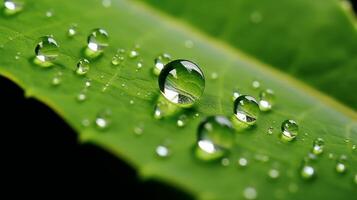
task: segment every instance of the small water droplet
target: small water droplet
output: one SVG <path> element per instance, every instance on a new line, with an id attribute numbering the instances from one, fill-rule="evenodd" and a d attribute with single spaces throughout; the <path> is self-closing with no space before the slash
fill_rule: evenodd
<path id="1" fill-rule="evenodd" d="M 268 171 L 268 175 L 271 179 L 275 179 L 279 178 L 280 174 L 279 170 L 273 168 Z"/>
<path id="2" fill-rule="evenodd" d="M 101 130 L 104 130 L 108 128 L 111 122 L 110 118 L 111 116 L 111 111 L 107 109 L 105 110 L 104 110 L 98 113 L 95 120 L 96 127 Z"/>
<path id="3" fill-rule="evenodd" d="M 195 153 L 198 158 L 206 161 L 215 160 L 222 157 L 227 154 L 233 145 L 234 141 L 234 132 L 232 126 L 230 122 L 226 117 L 222 116 L 209 116 L 205 120 L 201 122 L 198 128 L 197 137 L 196 148 Z"/>
<path id="4" fill-rule="evenodd" d="M 77 98 L 76 98 L 78 102 L 82 102 L 86 100 L 87 98 L 86 93 L 82 91 L 83 92 L 80 92 L 77 96 Z"/>
<path id="5" fill-rule="evenodd" d="M 227 158 L 222 158 L 221 161 L 221 165 L 226 167 L 227 166 L 231 165 L 230 164 L 230 160 Z"/>
<path id="6" fill-rule="evenodd" d="M 314 140 L 313 143 L 312 153 L 316 155 L 321 155 L 319 154 L 323 153 L 324 147 L 324 140 L 322 138 L 318 138 Z"/>
<path id="7" fill-rule="evenodd" d="M 34 62 L 39 65 L 45 67 L 51 66 L 53 61 L 58 57 L 59 53 L 58 48 L 60 47 L 59 46 L 56 41 L 52 36 L 44 36 L 39 39 L 39 43 L 36 45 L 35 50 L 36 58 Z"/>
<path id="8" fill-rule="evenodd" d="M 233 102 L 234 101 L 241 95 L 238 90 L 234 90 L 236 91 L 233 91 L 232 98 Z"/>
<path id="9" fill-rule="evenodd" d="M 187 40 L 184 42 L 184 46 L 187 48 L 189 48 L 189 49 L 194 47 L 194 42 L 191 40 Z"/>
<path id="10" fill-rule="evenodd" d="M 160 158 L 165 158 L 169 156 L 170 154 L 170 149 L 165 145 L 160 145 L 156 147 L 156 152 L 157 156 L 162 157 Z"/>
<path id="11" fill-rule="evenodd" d="M 255 79 L 252 83 L 252 87 L 255 89 L 259 89 L 260 87 L 260 82 L 256 80 Z"/>
<path id="12" fill-rule="evenodd" d="M 112 1 L 110 0 L 102 0 L 102 4 L 104 8 L 108 8 L 111 7 L 112 3 Z"/>
<path id="13" fill-rule="evenodd" d="M 354 143 L 354 145 L 352 145 L 352 150 L 356 150 L 357 148 L 357 147 Z"/>
<path id="14" fill-rule="evenodd" d="M 75 69 L 76 74 L 81 75 L 85 75 L 90 69 L 90 62 L 86 59 L 83 58 L 78 61 L 76 71 Z"/>
<path id="15" fill-rule="evenodd" d="M 115 54 L 112 58 L 111 63 L 115 66 L 119 65 L 120 64 L 124 61 L 124 56 L 123 56 L 119 54 Z"/>
<path id="16" fill-rule="evenodd" d="M 271 126 L 267 129 L 267 134 L 270 135 L 274 134 L 273 133 L 274 128 Z"/>
<path id="17" fill-rule="evenodd" d="M 340 174 L 342 174 L 346 172 L 347 171 L 346 160 L 347 162 L 347 157 L 345 155 L 341 155 L 338 159 L 336 163 L 336 172 Z"/>
<path id="18" fill-rule="evenodd" d="M 345 143 L 349 143 L 350 141 L 350 139 L 349 138 L 345 138 L 345 141 L 344 139 Z"/>
<path id="19" fill-rule="evenodd" d="M 282 123 L 281 128 L 282 131 L 281 138 L 286 141 L 290 141 L 294 139 L 298 134 L 298 124 L 293 120 L 286 120 Z"/>
<path id="20" fill-rule="evenodd" d="M 47 10 L 49 11 L 46 11 L 45 15 L 48 19 L 49 18 L 53 17 L 54 13 L 52 10 Z"/>
<path id="21" fill-rule="evenodd" d="M 240 126 L 245 125 L 251 126 L 251 125 L 255 124 L 256 121 L 260 112 L 258 104 L 254 98 L 250 96 L 246 95 L 240 95 L 234 102 L 234 114 L 235 118 L 234 122 L 242 122 L 239 124 L 235 123 L 235 124 Z"/>
<path id="22" fill-rule="evenodd" d="M 177 126 L 180 127 L 184 127 L 186 124 L 188 119 L 186 115 L 182 114 L 184 115 L 180 115 L 177 121 Z"/>
<path id="23" fill-rule="evenodd" d="M 271 110 L 274 103 L 275 97 L 273 90 L 269 89 L 262 91 L 259 96 L 260 98 L 259 103 L 259 107 L 261 111 L 267 111 Z"/>
<path id="24" fill-rule="evenodd" d="M 238 166 L 242 167 L 246 167 L 248 164 L 248 160 L 246 158 L 242 157 L 241 156 L 238 160 Z"/>
<path id="25" fill-rule="evenodd" d="M 77 33 L 77 24 L 71 24 L 67 31 L 67 35 L 68 37 L 72 37 L 76 35 Z"/>
<path id="26" fill-rule="evenodd" d="M 140 60 L 137 64 L 136 69 L 137 67 L 136 71 L 139 71 L 143 66 L 143 62 L 141 61 Z"/>
<path id="27" fill-rule="evenodd" d="M 263 18 L 262 14 L 258 11 L 255 11 L 251 13 L 250 18 L 251 22 L 256 24 L 261 22 Z"/>
<path id="28" fill-rule="evenodd" d="M 243 196 L 245 199 L 252 200 L 256 199 L 258 195 L 256 189 L 253 187 L 246 187 L 243 192 Z"/>
<path id="29" fill-rule="evenodd" d="M 134 134 L 138 136 L 142 135 L 144 131 L 144 129 L 141 125 L 139 126 L 134 127 Z"/>
<path id="30" fill-rule="evenodd" d="M 129 103 L 132 105 L 135 103 L 134 100 L 130 100 Z"/>
<path id="31" fill-rule="evenodd" d="M 161 93 L 168 101 L 181 107 L 189 107 L 193 105 L 202 95 L 205 87 L 205 79 L 203 73 L 199 67 L 191 61 L 185 60 L 174 60 L 166 65 L 160 74 L 158 80 Z"/>
<path id="32" fill-rule="evenodd" d="M 311 165 L 305 164 L 302 168 L 300 174 L 302 178 L 306 180 L 311 179 L 315 176 L 315 170 Z"/>
<path id="33" fill-rule="evenodd" d="M 56 73 L 54 77 L 52 79 L 51 84 L 55 86 L 57 86 L 61 84 L 62 78 L 61 79 L 62 73 L 60 72 L 58 73 Z"/>
<path id="34" fill-rule="evenodd" d="M 109 38 L 107 31 L 103 29 L 99 28 L 92 30 L 87 39 L 87 47 L 94 53 L 102 52 L 105 48 L 109 46 L 108 42 Z"/>
<path id="35" fill-rule="evenodd" d="M 89 88 L 91 85 L 91 79 L 90 81 L 89 79 L 85 81 L 85 88 Z"/>
<path id="36" fill-rule="evenodd" d="M 129 58 L 132 58 L 133 59 L 138 57 L 139 56 L 139 52 L 136 50 L 134 49 L 130 51 L 129 54 Z"/>
<path id="37" fill-rule="evenodd" d="M 15 14 L 19 12 L 23 9 L 24 5 L 24 2 L 21 0 L 4 0 L 4 14 L 7 15 L 11 15 Z"/>
<path id="38" fill-rule="evenodd" d="M 329 153 L 328 156 L 329 159 L 333 159 L 334 158 L 334 154 L 333 153 Z"/>
<path id="39" fill-rule="evenodd" d="M 163 68 L 164 68 L 165 65 L 171 61 L 171 56 L 169 54 L 165 53 L 164 53 L 160 55 L 156 58 L 154 60 L 153 74 L 158 76 Z"/>
<path id="40" fill-rule="evenodd" d="M 255 157 L 255 160 L 262 162 L 268 162 L 270 160 L 269 156 L 261 154 L 255 154 L 254 159 Z"/>
<path id="41" fill-rule="evenodd" d="M 90 124 L 90 120 L 86 118 L 87 119 L 83 119 L 81 122 L 81 125 L 84 127 L 88 127 Z"/>
<path id="42" fill-rule="evenodd" d="M 211 75 L 211 79 L 214 80 L 218 79 L 218 77 L 219 77 L 217 72 L 212 72 Z"/>

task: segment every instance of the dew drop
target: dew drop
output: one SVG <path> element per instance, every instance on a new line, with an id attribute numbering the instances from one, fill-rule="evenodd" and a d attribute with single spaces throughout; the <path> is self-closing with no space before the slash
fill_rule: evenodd
<path id="1" fill-rule="evenodd" d="M 234 102 L 234 113 L 235 119 L 236 119 L 244 124 L 249 125 L 249 126 L 255 124 L 256 121 L 258 117 L 260 110 L 259 112 L 259 107 L 254 97 L 253 97 L 246 95 L 240 95 Z"/>
<path id="2" fill-rule="evenodd" d="M 12 15 L 17 13 L 21 11 L 22 9 L 23 11 L 24 3 L 22 0 L 4 0 L 4 14 L 7 15 Z"/>
<path id="3" fill-rule="evenodd" d="M 77 64 L 76 71 L 75 69 L 76 74 L 81 75 L 85 75 L 90 69 L 90 62 L 86 59 L 83 58 L 79 60 Z"/>
<path id="4" fill-rule="evenodd" d="M 62 73 L 60 72 L 56 74 L 52 79 L 51 83 L 53 86 L 57 86 L 61 84 L 62 80 L 61 75 L 62 77 Z"/>
<path id="5" fill-rule="evenodd" d="M 238 166 L 242 167 L 246 167 L 248 164 L 248 160 L 246 158 L 242 157 L 241 156 L 238 160 Z"/>
<path id="6" fill-rule="evenodd" d="M 315 176 L 315 170 L 311 165 L 305 164 L 302 168 L 300 174 L 302 178 L 306 180 L 311 179 Z"/>
<path id="7" fill-rule="evenodd" d="M 275 97 L 273 90 L 269 89 L 262 91 L 259 96 L 260 98 L 259 103 L 259 107 L 261 111 L 267 111 L 271 110 L 274 103 Z"/>
<path id="8" fill-rule="evenodd" d="M 134 100 L 130 100 L 129 103 L 132 105 L 135 103 Z"/>
<path id="9" fill-rule="evenodd" d="M 222 158 L 221 161 L 221 165 L 226 167 L 227 166 L 231 165 L 230 164 L 230 160 L 227 158 Z"/>
<path id="10" fill-rule="evenodd" d="M 119 65 L 120 64 L 124 61 L 124 56 L 123 56 L 119 54 L 115 54 L 112 58 L 111 63 L 115 66 Z"/>
<path id="11" fill-rule="evenodd" d="M 337 173 L 342 174 L 346 172 L 347 171 L 346 160 L 347 162 L 347 157 L 345 155 L 341 155 L 338 159 L 336 164 L 336 168 L 335 168 Z"/>
<path id="12" fill-rule="evenodd" d="M 281 138 L 286 141 L 290 141 L 294 139 L 298 134 L 298 124 L 293 120 L 286 120 L 282 123 L 281 128 L 282 131 Z"/>
<path id="13" fill-rule="evenodd" d="M 234 141 L 234 132 L 232 126 L 230 122 L 226 117 L 222 116 L 210 116 L 200 123 L 197 134 L 197 138 L 195 154 L 199 159 L 207 161 L 214 160 L 221 158 L 228 153 L 233 145 Z"/>
<path id="14" fill-rule="evenodd" d="M 280 174 L 279 170 L 272 168 L 274 169 L 270 169 L 268 172 L 268 176 L 272 179 L 276 179 L 279 178 Z"/>
<path id="15" fill-rule="evenodd" d="M 70 37 L 74 37 L 77 33 L 77 24 L 74 24 L 70 25 L 70 26 L 67 31 L 67 36 Z"/>
<path id="16" fill-rule="evenodd" d="M 104 8 L 108 8 L 111 7 L 112 3 L 112 1 L 110 0 L 102 0 L 102 4 Z"/>
<path id="17" fill-rule="evenodd" d="M 354 145 L 352 145 L 352 150 L 356 150 L 357 148 L 357 147 L 354 143 Z"/>
<path id="18" fill-rule="evenodd" d="M 111 122 L 110 118 L 111 116 L 111 111 L 109 110 L 104 110 L 100 112 L 99 112 L 96 117 L 95 122 L 97 128 L 101 130 L 104 130 L 108 128 Z"/>
<path id="19" fill-rule="evenodd" d="M 191 61 L 185 60 L 174 60 L 167 64 L 163 69 L 159 75 L 158 80 L 159 87 L 162 95 L 169 101 L 181 107 L 190 107 L 202 96 L 205 86 L 205 79 L 203 73 L 199 67 Z"/>
<path id="20" fill-rule="evenodd" d="M 165 65 L 171 61 L 171 56 L 169 54 L 165 53 L 164 53 L 160 55 L 154 59 L 154 61 L 153 74 L 158 76 L 163 68 L 164 68 Z"/>
<path id="21" fill-rule="evenodd" d="M 134 127 L 134 134 L 138 136 L 141 136 L 143 134 L 144 130 L 142 126 L 138 126 Z"/>
<path id="22" fill-rule="evenodd" d="M 211 79 L 214 80 L 218 79 L 219 76 L 217 72 L 212 72 L 211 75 Z"/>
<path id="23" fill-rule="evenodd" d="M 89 88 L 91 85 L 91 79 L 90 81 L 89 79 L 85 81 L 85 88 Z"/>
<path id="24" fill-rule="evenodd" d="M 188 119 L 186 115 L 183 114 L 182 116 L 181 114 L 177 120 L 177 126 L 180 127 L 184 127 L 186 124 Z"/>
<path id="25" fill-rule="evenodd" d="M 76 98 L 78 102 L 82 102 L 86 100 L 87 98 L 86 93 L 84 92 L 80 92 L 77 96 L 77 98 Z"/>
<path id="26" fill-rule="evenodd" d="M 100 52 L 102 52 L 105 48 L 109 46 L 108 42 L 109 38 L 107 31 L 103 29 L 99 28 L 92 30 L 87 39 L 87 45 L 89 49 L 95 53 Z"/>
<path id="27" fill-rule="evenodd" d="M 138 71 L 143 67 L 143 62 L 141 61 L 139 61 L 136 66 L 137 69 L 135 70 Z"/>
<path id="28" fill-rule="evenodd" d="M 329 159 L 333 159 L 334 158 L 334 154 L 333 153 L 329 153 L 328 156 Z"/>
<path id="29" fill-rule="evenodd" d="M 258 194 L 257 193 L 256 189 L 253 187 L 246 187 L 243 192 L 243 196 L 245 199 L 252 200 L 256 199 Z"/>
<path id="30" fill-rule="evenodd" d="M 323 139 L 322 138 L 318 138 L 314 140 L 313 143 L 312 153 L 316 155 L 319 155 L 323 153 L 324 147 L 324 143 L 325 143 Z"/>
<path id="31" fill-rule="evenodd" d="M 81 125 L 84 127 L 88 127 L 90 124 L 90 120 L 86 118 L 87 119 L 83 119 L 81 122 Z"/>
<path id="32" fill-rule="evenodd" d="M 254 159 L 255 157 L 255 160 L 262 162 L 268 162 L 270 160 L 269 156 L 261 154 L 255 154 Z"/>
<path id="33" fill-rule="evenodd" d="M 129 58 L 132 58 L 133 59 L 138 57 L 139 56 L 139 52 L 138 51 L 134 49 L 135 50 L 131 50 L 129 53 Z"/>
<path id="34" fill-rule="evenodd" d="M 270 135 L 274 134 L 273 133 L 274 128 L 271 126 L 267 129 L 267 134 Z"/>
<path id="35" fill-rule="evenodd" d="M 39 43 L 36 45 L 35 50 L 36 58 L 34 62 L 39 65 L 45 67 L 51 66 L 53 61 L 57 58 L 59 54 L 59 49 L 58 51 L 59 46 L 56 41 L 52 36 L 44 36 L 39 39 Z"/>
<path id="36" fill-rule="evenodd" d="M 233 90 L 232 97 L 233 102 L 234 101 L 241 95 L 236 89 L 234 92 Z"/>
<path id="37" fill-rule="evenodd" d="M 49 18 L 53 17 L 54 13 L 52 10 L 47 10 L 49 11 L 46 11 L 45 15 L 48 19 Z"/>
<path id="38" fill-rule="evenodd" d="M 260 82 L 256 80 L 255 79 L 252 83 L 252 87 L 255 89 L 259 89 L 260 87 Z"/>
<path id="39" fill-rule="evenodd" d="M 169 156 L 170 154 L 170 149 L 165 145 L 158 145 L 156 148 L 156 155 L 162 158 L 165 158 Z"/>

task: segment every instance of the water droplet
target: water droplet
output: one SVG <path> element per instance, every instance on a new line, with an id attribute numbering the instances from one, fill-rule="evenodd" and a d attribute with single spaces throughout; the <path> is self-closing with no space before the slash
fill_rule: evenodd
<path id="1" fill-rule="evenodd" d="M 182 114 L 184 115 L 180 115 L 177 121 L 177 126 L 180 127 L 184 127 L 186 124 L 188 119 L 186 115 Z"/>
<path id="2" fill-rule="evenodd" d="M 274 103 L 275 96 L 273 90 L 269 89 L 262 91 L 259 96 L 260 98 L 259 102 L 259 106 L 261 111 L 267 111 L 271 110 L 272 107 Z"/>
<path id="3" fill-rule="evenodd" d="M 192 40 L 187 40 L 184 42 L 184 46 L 187 48 L 189 48 L 189 49 L 194 47 L 194 44 Z"/>
<path id="4" fill-rule="evenodd" d="M 242 157 L 238 159 L 238 165 L 241 167 L 246 167 L 248 164 L 248 160 L 246 158 Z"/>
<path id="5" fill-rule="evenodd" d="M 132 105 L 135 103 L 134 100 L 130 100 L 129 103 Z"/>
<path id="6" fill-rule="evenodd" d="M 90 81 L 89 79 L 85 81 L 85 88 L 89 88 L 91 85 L 91 79 Z"/>
<path id="7" fill-rule="evenodd" d="M 134 134 L 139 136 L 143 134 L 144 130 L 142 126 L 136 126 L 138 127 L 134 127 Z"/>
<path id="8" fill-rule="evenodd" d="M 302 168 L 300 174 L 302 178 L 306 180 L 309 179 L 313 178 L 315 175 L 315 170 L 311 165 L 305 164 Z"/>
<path id="9" fill-rule="evenodd" d="M 137 67 L 136 71 L 139 71 L 143 66 L 143 62 L 141 61 L 140 60 L 137 64 L 137 65 L 136 69 Z"/>
<path id="10" fill-rule="evenodd" d="M 68 37 L 72 37 L 76 35 L 77 33 L 77 24 L 74 24 L 70 25 L 70 26 L 67 31 L 67 35 Z"/>
<path id="11" fill-rule="evenodd" d="M 246 95 L 240 95 L 234 102 L 234 111 L 235 119 L 236 119 L 244 124 L 249 125 L 249 126 L 255 124 L 256 121 L 260 112 L 259 107 L 254 97 L 253 97 Z"/>
<path id="12" fill-rule="evenodd" d="M 227 166 L 231 165 L 230 164 L 230 160 L 227 158 L 222 158 L 221 161 L 221 165 L 226 167 Z"/>
<path id="13" fill-rule="evenodd" d="M 205 79 L 202 71 L 197 65 L 190 61 L 186 60 L 174 60 L 166 65 L 161 72 L 158 79 L 159 85 L 160 90 L 163 96 L 170 102 L 182 107 L 189 107 L 193 105 L 202 95 L 205 87 Z"/>
<path id="14" fill-rule="evenodd" d="M 110 1 L 112 0 L 102 0 L 102 4 L 104 8 L 108 8 L 111 7 L 112 2 Z"/>
<path id="15" fill-rule="evenodd" d="M 262 14 L 258 11 L 255 11 L 251 13 L 250 18 L 251 22 L 256 24 L 261 22 L 263 18 Z"/>
<path id="16" fill-rule="evenodd" d="M 135 50 L 131 50 L 129 53 L 129 58 L 132 58 L 133 59 L 138 57 L 139 56 L 139 52 L 138 51 L 134 49 Z"/>
<path id="17" fill-rule="evenodd" d="M 11 15 L 15 14 L 19 12 L 23 9 L 24 5 L 24 4 L 22 0 L 4 0 L 4 14 L 7 15 Z"/>
<path id="18" fill-rule="evenodd" d="M 45 16 L 49 18 L 53 17 L 54 13 L 52 10 L 48 10 L 47 12 L 46 10 Z"/>
<path id="19" fill-rule="evenodd" d="M 255 160 L 262 162 L 268 162 L 270 158 L 269 157 L 269 156 L 261 154 L 255 154 L 254 159 L 255 157 Z"/>
<path id="20" fill-rule="evenodd" d="M 44 36 L 39 39 L 39 43 L 37 44 L 35 48 L 35 52 L 36 56 L 35 63 L 41 66 L 46 67 L 51 66 L 53 61 L 58 57 L 59 53 L 58 48 L 60 47 L 59 46 L 56 41 L 52 36 Z"/>
<path id="21" fill-rule="evenodd" d="M 82 102 L 86 100 L 87 98 L 86 93 L 82 91 L 83 92 L 80 92 L 77 96 L 77 100 L 78 102 Z"/>
<path id="22" fill-rule="evenodd" d="M 233 145 L 234 141 L 234 132 L 232 126 L 230 122 L 226 117 L 220 116 L 211 116 L 207 118 L 199 125 L 197 135 L 196 152 L 195 150 L 196 155 L 199 159 L 208 161 L 217 159 L 222 157 L 227 154 Z"/>
<path id="23" fill-rule="evenodd" d="M 158 57 L 154 59 L 154 63 L 153 74 L 158 76 L 163 68 L 164 68 L 165 65 L 171 61 L 171 56 L 169 54 L 165 53 L 162 54 L 158 56 Z"/>
<path id="24" fill-rule="evenodd" d="M 90 120 L 86 118 L 87 119 L 83 119 L 81 122 L 81 125 L 84 127 L 88 127 L 90 124 Z"/>
<path id="25" fill-rule="evenodd" d="M 344 139 L 345 143 L 349 143 L 350 141 L 350 139 L 349 138 L 345 138 L 345 141 Z"/>
<path id="26" fill-rule="evenodd" d="M 281 127 L 282 133 L 281 138 L 286 141 L 290 141 L 294 139 L 298 134 L 298 124 L 293 120 L 286 120 L 282 123 Z"/>
<path id="27" fill-rule="evenodd" d="M 101 52 L 109 45 L 108 43 L 109 37 L 107 31 L 103 29 L 99 28 L 92 30 L 92 32 L 90 34 L 87 39 L 87 44 L 88 48 L 95 53 L 100 52 Z"/>
<path id="28" fill-rule="evenodd" d="M 322 153 L 323 153 L 324 145 L 324 140 L 322 138 L 318 138 L 314 140 L 313 143 L 312 153 L 316 155 L 318 155 Z"/>
<path id="29" fill-rule="evenodd" d="M 111 63 L 116 66 L 120 64 L 124 61 L 124 56 L 123 56 L 119 54 L 115 54 L 112 58 Z"/>
<path id="30" fill-rule="evenodd" d="M 269 135 L 272 135 L 273 133 L 274 128 L 271 126 L 270 126 L 267 131 L 268 136 Z"/>
<path id="31" fill-rule="evenodd" d="M 346 160 L 347 162 L 347 157 L 345 155 L 341 155 L 338 159 L 336 165 L 336 172 L 340 174 L 342 174 L 346 172 L 347 171 Z"/>
<path id="32" fill-rule="evenodd" d="M 214 80 L 218 79 L 219 75 L 218 77 L 218 73 L 214 72 L 212 72 L 211 75 L 211 79 Z"/>
<path id="33" fill-rule="evenodd" d="M 110 118 L 111 116 L 111 111 L 109 110 L 104 110 L 100 112 L 99 112 L 96 117 L 95 122 L 96 125 L 98 129 L 103 130 L 107 129 L 109 126 L 111 122 Z"/>
<path id="34" fill-rule="evenodd" d="M 333 159 L 334 158 L 334 154 L 330 153 L 329 152 L 328 157 L 329 159 Z"/>
<path id="35" fill-rule="evenodd" d="M 236 89 L 234 92 L 233 90 L 232 99 L 234 101 L 241 95 Z"/>
<path id="36" fill-rule="evenodd" d="M 256 199 L 258 194 L 257 193 L 256 189 L 253 187 L 246 187 L 243 192 L 243 196 L 245 199 L 252 200 Z"/>
<path id="37" fill-rule="evenodd" d="M 61 84 L 62 79 L 61 78 L 62 74 L 63 73 L 60 72 L 56 73 L 56 74 L 52 79 L 51 83 L 53 84 L 51 85 L 57 86 Z"/>
<path id="38" fill-rule="evenodd" d="M 170 149 L 165 145 L 160 145 L 156 147 L 156 152 L 157 156 L 162 157 L 160 158 L 165 158 L 169 156 L 170 154 Z"/>
<path id="39" fill-rule="evenodd" d="M 260 82 L 256 80 L 255 79 L 252 83 L 252 87 L 255 89 L 259 89 L 260 87 Z"/>
<path id="40" fill-rule="evenodd" d="M 280 172 L 276 169 L 272 168 L 274 169 L 270 169 L 268 172 L 268 176 L 272 179 L 276 179 L 280 176 Z"/>
<path id="41" fill-rule="evenodd" d="M 78 61 L 76 71 L 75 69 L 76 74 L 81 75 L 83 75 L 87 73 L 90 69 L 90 62 L 86 59 L 83 58 Z"/>
<path id="42" fill-rule="evenodd" d="M 357 148 L 357 147 L 354 143 L 354 145 L 352 145 L 352 150 L 356 150 Z"/>

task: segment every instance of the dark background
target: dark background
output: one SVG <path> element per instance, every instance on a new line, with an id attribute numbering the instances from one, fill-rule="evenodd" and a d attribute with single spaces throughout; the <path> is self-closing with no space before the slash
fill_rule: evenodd
<path id="1" fill-rule="evenodd" d="M 2 191 L 11 193 L 12 197 L 19 195 L 34 196 L 43 196 L 50 193 L 55 197 L 59 195 L 71 195 L 75 192 L 84 196 L 95 194 L 100 194 L 102 198 L 106 196 L 117 199 L 155 199 L 159 200 L 192 199 L 192 197 L 170 186 L 152 180 L 144 181 L 139 179 L 134 169 L 112 155 L 99 148 L 89 144 L 79 144 L 76 133 L 58 116 L 50 109 L 41 103 L 33 99 L 25 99 L 22 90 L 12 82 L 0 76 L 0 108 L 1 144 L 3 151 L 1 162 L 3 174 L 1 178 L 3 182 Z M 351 0 L 355 13 L 357 9 L 357 0 Z"/>

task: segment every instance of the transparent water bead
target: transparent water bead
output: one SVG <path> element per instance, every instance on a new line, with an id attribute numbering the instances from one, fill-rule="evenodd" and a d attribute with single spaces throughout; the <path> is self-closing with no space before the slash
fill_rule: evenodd
<path id="1" fill-rule="evenodd" d="M 282 123 L 281 127 L 282 133 L 281 138 L 286 141 L 290 141 L 294 139 L 298 134 L 298 124 L 293 120 L 286 120 Z"/>
<path id="2" fill-rule="evenodd" d="M 183 114 L 184 115 L 180 115 L 177 121 L 177 126 L 180 127 L 184 127 L 186 124 L 188 120 L 187 116 Z"/>
<path id="3" fill-rule="evenodd" d="M 164 68 L 165 65 L 170 62 L 172 58 L 171 57 L 169 54 L 165 53 L 164 53 L 160 55 L 154 59 L 154 61 L 153 74 L 158 76 L 163 68 Z"/>
<path id="4" fill-rule="evenodd" d="M 310 165 L 306 164 L 301 168 L 301 170 L 300 174 L 302 178 L 306 180 L 311 179 L 314 177 L 316 172 L 315 171 L 314 167 Z"/>
<path id="5" fill-rule="evenodd" d="M 232 147 L 234 143 L 234 132 L 232 126 L 230 122 L 226 117 L 222 116 L 211 116 L 202 121 L 198 128 L 195 154 L 199 159 L 207 161 L 214 160 L 221 158 L 229 152 Z"/>
<path id="6" fill-rule="evenodd" d="M 56 41 L 52 36 L 44 36 L 39 39 L 39 43 L 37 44 L 35 48 L 35 52 L 36 56 L 35 63 L 45 67 L 50 66 L 51 66 L 53 61 L 58 57 L 59 53 L 59 46 Z"/>
<path id="7" fill-rule="evenodd" d="M 163 69 L 159 75 L 158 80 L 159 87 L 162 95 L 169 101 L 181 107 L 189 107 L 193 105 L 202 95 L 205 87 L 205 78 L 200 68 L 194 63 L 190 61 L 186 60 L 174 60 L 167 64 Z"/>
<path id="8" fill-rule="evenodd" d="M 275 97 L 275 95 L 273 91 L 274 90 L 268 89 L 261 92 L 260 91 L 259 98 L 260 96 L 259 103 L 259 107 L 261 111 L 267 111 L 271 110 L 274 103 Z"/>
<path id="9" fill-rule="evenodd" d="M 336 165 L 336 172 L 340 174 L 342 174 L 346 172 L 347 170 L 346 161 L 347 163 L 347 157 L 345 155 L 341 155 L 337 160 Z"/>
<path id="10" fill-rule="evenodd" d="M 247 95 L 240 95 L 234 102 L 234 114 L 235 118 L 241 122 L 250 126 L 251 125 L 255 124 L 256 121 L 259 115 L 260 110 L 259 109 L 258 103 L 256 102 L 255 98 Z"/>
<path id="11" fill-rule="evenodd" d="M 67 36 L 70 37 L 74 37 L 77 33 L 77 24 L 74 24 L 70 25 L 70 26 L 67 31 Z"/>
<path id="12" fill-rule="evenodd" d="M 316 155 L 322 154 L 324 149 L 324 145 L 325 143 L 323 139 L 322 138 L 318 138 L 314 140 L 313 143 L 312 153 Z"/>
<path id="13" fill-rule="evenodd" d="M 160 158 L 165 158 L 169 156 L 170 154 L 171 153 L 169 148 L 167 147 L 169 146 L 163 145 L 158 145 L 156 148 L 156 152 L 157 156 L 162 157 Z"/>
<path id="14" fill-rule="evenodd" d="M 24 4 L 25 3 L 21 0 L 4 0 L 4 14 L 8 15 L 12 15 L 17 13 L 23 10 Z"/>
<path id="15" fill-rule="evenodd" d="M 87 45 L 90 50 L 94 52 L 100 52 L 104 50 L 105 48 L 109 46 L 108 42 L 109 38 L 107 31 L 103 29 L 99 28 L 92 30 L 87 39 Z"/>
<path id="16" fill-rule="evenodd" d="M 76 74 L 81 75 L 85 75 L 90 69 L 90 62 L 86 59 L 83 58 L 79 60 L 77 64 L 76 73 Z"/>
<path id="17" fill-rule="evenodd" d="M 246 167 L 248 164 L 248 160 L 244 157 L 240 157 L 237 162 L 238 164 L 238 166 L 242 167 Z"/>
<path id="18" fill-rule="evenodd" d="M 115 66 L 116 66 L 122 63 L 124 60 L 125 59 L 124 56 L 123 56 L 120 54 L 115 54 L 112 58 L 111 63 Z"/>
<path id="19" fill-rule="evenodd" d="M 105 110 L 104 110 L 98 113 L 95 120 L 96 127 L 101 130 L 106 130 L 109 126 L 111 122 L 111 111 L 107 109 Z"/>
<path id="20" fill-rule="evenodd" d="M 253 187 L 246 187 L 243 192 L 243 197 L 248 200 L 252 200 L 256 199 L 258 195 L 256 189 Z"/>

